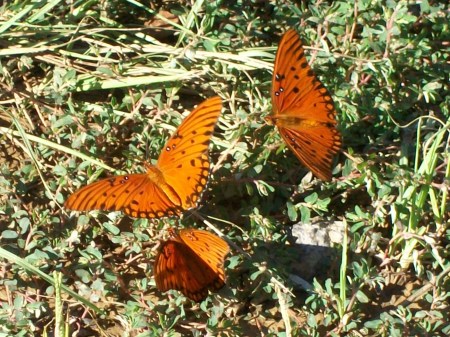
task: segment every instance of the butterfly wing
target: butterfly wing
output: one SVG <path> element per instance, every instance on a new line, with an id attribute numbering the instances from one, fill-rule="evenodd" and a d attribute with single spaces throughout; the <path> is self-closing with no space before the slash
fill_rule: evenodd
<path id="1" fill-rule="evenodd" d="M 165 242 L 162 246 L 155 260 L 154 269 L 156 286 L 161 291 L 166 291 L 170 289 L 180 290 L 186 296 L 194 301 L 199 302 L 205 299 L 208 293 L 208 289 L 217 290 L 224 286 L 223 266 L 222 273 L 218 274 L 216 270 L 210 267 L 208 263 L 185 243 L 178 235 L 175 238 Z"/>
<path id="2" fill-rule="evenodd" d="M 225 257 L 229 252 L 229 247 L 225 240 L 207 231 L 194 229 L 183 229 L 179 231 L 179 236 L 186 245 L 200 258 L 207 264 L 210 269 L 214 271 L 216 278 L 210 282 L 210 288 L 213 290 L 217 290 L 223 287 L 225 278 L 223 265 Z"/>
<path id="3" fill-rule="evenodd" d="M 83 211 L 98 209 L 112 211 L 117 211 L 122 210 L 127 214 L 134 217 L 139 217 L 152 218 L 178 214 L 180 211 L 179 206 L 175 205 L 169 198 L 167 194 L 149 178 L 148 174 L 132 174 L 116 176 L 98 181 L 88 185 L 78 190 L 69 196 L 65 203 L 65 207 L 72 210 Z"/>
<path id="4" fill-rule="evenodd" d="M 278 127 L 281 135 L 284 140 L 300 161 L 318 177 L 323 180 L 327 181 L 331 180 L 331 170 L 334 151 L 339 151 L 339 148 L 336 144 L 335 139 L 340 137 L 337 133 L 333 138 L 331 134 L 327 137 L 322 137 L 321 135 L 330 133 L 326 127 L 320 127 L 320 126 L 313 129 L 302 129 L 298 130 L 291 128 L 286 128 Z M 323 149 L 322 152 L 318 152 L 317 149 Z M 310 145 L 314 143 L 314 147 Z"/>
<path id="5" fill-rule="evenodd" d="M 295 30 L 289 30 L 283 37 L 279 45 L 276 57 L 272 82 L 272 98 L 274 114 L 268 117 L 278 128 L 283 138 L 289 147 L 303 164 L 322 180 L 330 180 L 331 176 L 333 156 L 338 152 L 341 146 L 341 137 L 336 128 L 336 113 L 332 98 L 327 90 L 314 74 L 306 59 L 300 38 Z"/>
<path id="6" fill-rule="evenodd" d="M 208 154 L 208 150 L 211 137 L 222 108 L 221 97 L 213 97 L 203 102 L 189 114 L 165 146 L 159 157 L 157 166 L 161 171 L 166 182 L 170 185 L 180 198 L 183 209 L 188 209 L 194 207 L 197 203 L 208 181 L 210 164 Z"/>

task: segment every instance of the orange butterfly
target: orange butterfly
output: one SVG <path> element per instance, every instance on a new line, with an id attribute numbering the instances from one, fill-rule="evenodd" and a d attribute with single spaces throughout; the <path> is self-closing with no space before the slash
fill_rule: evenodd
<path id="1" fill-rule="evenodd" d="M 340 149 L 342 143 L 340 135 L 336 128 L 336 113 L 331 96 L 327 90 L 314 74 L 305 57 L 301 40 L 295 30 L 289 30 L 284 35 L 279 45 L 276 57 L 272 81 L 272 90 L 273 114 L 267 118 L 269 123 L 276 125 L 286 143 L 300 161 L 318 177 L 323 180 L 331 180 L 332 162 L 333 157 Z"/>
<path id="2" fill-rule="evenodd" d="M 225 257 L 229 252 L 229 246 L 223 239 L 207 231 L 194 229 L 181 229 L 178 234 L 172 229 L 169 230 L 171 239 L 163 243 L 155 260 L 154 266 L 154 270 L 156 285 L 160 291 L 164 292 L 170 289 L 178 290 L 193 301 L 199 302 L 207 298 L 208 290 L 217 291 L 225 285 L 225 280 L 223 264 Z"/>
<path id="3" fill-rule="evenodd" d="M 83 211 L 97 209 L 114 211 L 121 210 L 132 217 L 151 218 L 179 215 L 185 210 L 195 207 L 207 183 L 210 165 L 208 154 L 208 149 L 211 137 L 222 108 L 220 97 L 214 97 L 203 102 L 187 116 L 166 144 L 155 166 L 146 163 L 147 170 L 146 174 L 135 174 L 116 176 L 93 183 L 82 188 L 71 195 L 65 203 L 65 207 L 72 210 Z"/>

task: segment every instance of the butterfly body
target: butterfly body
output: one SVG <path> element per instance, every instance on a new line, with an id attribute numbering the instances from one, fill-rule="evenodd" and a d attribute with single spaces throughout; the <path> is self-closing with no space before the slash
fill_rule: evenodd
<path id="1" fill-rule="evenodd" d="M 184 295 L 193 300 L 198 302 L 206 298 L 209 290 L 216 291 L 222 288 L 225 284 L 225 277 L 223 267 L 224 258 L 228 254 L 229 250 L 228 244 L 222 239 L 213 234 L 206 231 L 194 229 L 183 229 L 176 233 L 173 229 L 170 232 L 171 239 L 163 243 L 155 260 L 154 270 L 156 285 L 160 291 L 166 291 L 172 289 L 181 291 Z"/>
<path id="2" fill-rule="evenodd" d="M 317 78 L 306 60 L 301 40 L 295 30 L 289 30 L 282 38 L 276 56 L 272 84 L 273 115 L 265 117 L 270 123 L 276 125 L 283 139 L 301 162 L 317 176 L 323 180 L 330 180 L 333 156 L 341 149 L 341 137 L 336 128 L 336 113 L 332 99 L 327 90 Z"/>
<path id="3" fill-rule="evenodd" d="M 267 117 L 271 124 L 276 126 L 280 128 L 291 128 L 296 129 L 299 131 L 316 127 L 332 127 L 332 124 L 324 123 L 314 120 L 301 118 L 299 117 L 287 115 L 281 115 L 276 117 L 274 116 Z"/>
<path id="4" fill-rule="evenodd" d="M 173 205 L 177 207 L 182 207 L 189 208 L 193 205 L 187 203 L 186 201 L 184 204 L 180 197 L 171 185 L 167 181 L 164 176 L 162 172 L 158 167 L 154 166 L 147 166 L 147 170 L 146 174 L 149 179 L 161 189 Z"/>
<path id="5" fill-rule="evenodd" d="M 209 164 L 208 150 L 211 136 L 220 113 L 222 105 L 220 97 L 214 97 L 203 102 L 187 116 L 175 133 L 168 141 L 160 155 L 156 165 L 145 164 L 147 169 L 146 174 L 133 174 L 116 176 L 98 181 L 88 185 L 75 192 L 66 200 L 65 205 L 68 209 L 80 211 L 99 209 L 111 211 L 121 210 L 132 217 L 151 218 L 180 215 L 183 211 L 196 206 L 208 181 L 210 162 Z"/>

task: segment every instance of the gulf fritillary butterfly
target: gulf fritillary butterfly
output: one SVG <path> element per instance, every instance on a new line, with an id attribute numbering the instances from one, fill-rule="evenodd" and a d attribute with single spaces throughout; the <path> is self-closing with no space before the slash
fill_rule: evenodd
<path id="1" fill-rule="evenodd" d="M 296 31 L 292 29 L 284 34 L 277 51 L 272 81 L 272 92 L 273 114 L 267 118 L 269 123 L 276 125 L 283 139 L 299 160 L 304 165 L 322 180 L 331 180 L 332 163 L 333 157 L 340 149 L 342 143 L 340 135 L 336 128 L 336 112 L 331 96 L 327 90 L 314 74 L 305 57 L 301 41 Z"/>
<path id="2" fill-rule="evenodd" d="M 225 285 L 225 278 L 223 265 L 225 257 L 229 252 L 229 246 L 223 239 L 207 231 L 194 229 L 183 229 L 176 233 L 173 229 L 169 229 L 171 239 L 163 243 L 155 260 L 154 267 L 155 282 L 158 289 L 163 292 L 172 289 L 179 290 L 187 297 L 194 301 L 199 302 L 205 299 L 208 294 L 208 290 L 217 291 Z"/>
<path id="3" fill-rule="evenodd" d="M 179 215 L 185 210 L 195 207 L 207 183 L 210 165 L 208 154 L 208 149 L 211 137 L 222 108 L 220 97 L 214 97 L 203 102 L 187 116 L 166 144 L 159 157 L 156 166 L 146 164 L 147 170 L 146 174 L 135 174 L 115 176 L 85 186 L 71 195 L 64 204 L 66 208 L 79 211 L 99 209 L 113 211 L 122 210 L 127 214 L 133 217 L 152 218 Z"/>

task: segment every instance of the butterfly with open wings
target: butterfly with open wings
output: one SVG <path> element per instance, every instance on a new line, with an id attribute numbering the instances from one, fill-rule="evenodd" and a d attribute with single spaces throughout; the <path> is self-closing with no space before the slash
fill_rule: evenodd
<path id="1" fill-rule="evenodd" d="M 114 176 L 85 186 L 69 196 L 65 203 L 66 208 L 78 211 L 86 211 L 96 209 L 114 211 L 122 210 L 128 215 L 138 218 L 157 218 L 180 215 L 184 211 L 196 206 L 208 181 L 210 165 L 208 153 L 209 143 L 222 108 L 221 98 L 213 97 L 203 102 L 189 114 L 168 141 L 159 157 L 156 165 L 146 164 L 147 172 L 143 174 L 134 174 Z"/>

